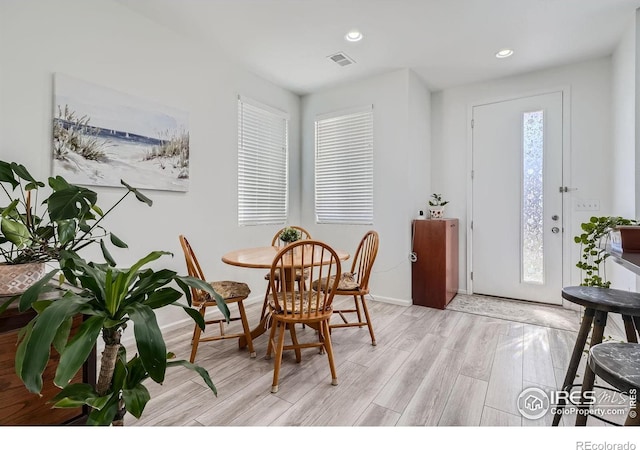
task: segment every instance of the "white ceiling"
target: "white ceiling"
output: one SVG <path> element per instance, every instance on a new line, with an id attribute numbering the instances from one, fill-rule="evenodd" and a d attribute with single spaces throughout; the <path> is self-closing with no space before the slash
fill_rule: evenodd
<path id="1" fill-rule="evenodd" d="M 204 42 L 210 47 L 221 51 L 253 72 L 279 85 L 302 95 L 336 84 L 400 68 L 412 68 L 432 91 L 462 84 L 516 74 L 603 56 L 611 54 L 624 31 L 630 24 L 640 0 L 116 0 L 122 4 L 178 32 Z M 344 52 L 357 62 L 342 68 L 326 57 L 337 52 Z M 344 33 L 356 27 L 365 35 L 359 43 L 345 42 Z M 505 47 L 513 48 L 516 54 L 500 61 L 494 57 L 496 51 Z"/>

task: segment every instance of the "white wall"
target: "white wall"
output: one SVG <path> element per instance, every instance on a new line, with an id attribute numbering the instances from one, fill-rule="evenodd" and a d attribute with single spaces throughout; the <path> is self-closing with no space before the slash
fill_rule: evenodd
<path id="1" fill-rule="evenodd" d="M 612 152 L 611 156 L 612 186 L 612 214 L 632 219 L 636 217 L 636 166 L 637 162 L 636 153 L 636 50 L 637 44 L 636 19 L 634 15 L 612 57 Z M 612 287 L 625 290 L 636 290 L 636 277 L 628 270 L 621 267 L 610 261 L 607 265 L 608 280 L 612 281 Z"/>
<path id="2" fill-rule="evenodd" d="M 578 198 L 601 200 L 601 209 L 594 215 L 609 215 L 612 211 L 611 148 L 611 58 L 604 58 L 577 64 L 573 64 L 537 72 L 449 89 L 432 94 L 432 189 L 445 195 L 452 201 L 447 207 L 451 216 L 460 218 L 460 290 L 466 290 L 466 272 L 467 252 L 466 237 L 468 225 L 467 208 L 467 184 L 469 177 L 468 157 L 470 130 L 468 113 L 470 106 L 486 100 L 493 100 L 548 90 L 566 89 L 570 94 L 570 120 L 566 125 L 569 129 L 571 164 L 565 184 L 577 190 L 565 195 L 565 200 L 572 203 Z M 570 217 L 565 217 L 565 237 L 572 240 L 579 230 L 580 223 L 588 219 L 592 212 L 570 211 Z M 579 271 L 574 267 L 579 255 L 579 247 L 571 243 L 569 250 L 570 283 L 579 283 Z"/>
<path id="3" fill-rule="evenodd" d="M 365 232 L 373 228 L 380 234 L 380 247 L 370 283 L 372 293 L 375 299 L 404 304 L 411 304 L 411 267 L 408 258 L 411 247 L 411 220 L 417 215 L 418 209 L 424 209 L 429 195 L 429 165 L 430 144 L 429 140 L 430 96 L 428 91 L 411 71 L 403 69 L 316 93 L 303 97 L 302 106 L 302 196 L 302 222 L 314 238 L 328 241 L 331 245 L 353 252 Z M 314 210 L 314 123 L 316 115 L 373 104 L 374 123 L 374 225 L 342 225 L 316 224 Z"/>
<path id="4" fill-rule="evenodd" d="M 262 245 L 270 241 L 278 226 L 238 227 L 237 222 L 237 95 L 241 94 L 290 113 L 290 162 L 291 222 L 300 220 L 299 97 L 249 73 L 230 62 L 226 58 L 140 16 L 111 0 L 58 0 L 54 2 L 46 0 L 3 0 L 0 4 L 0 159 L 24 163 L 37 178 L 45 179 L 51 172 L 52 74 L 60 72 L 139 97 L 188 111 L 190 122 L 190 188 L 188 193 L 144 191 L 155 202 L 151 208 L 130 198 L 107 220 L 107 227 L 130 244 L 130 249 L 113 253 L 120 265 L 128 265 L 154 249 L 174 252 L 175 257 L 162 259 L 157 264 L 184 274 L 186 270 L 178 239 L 180 233 L 187 235 L 198 254 L 205 272 L 211 279 L 235 279 L 248 282 L 254 294 L 261 300 L 265 286 L 262 271 L 226 266 L 220 259 L 225 252 L 241 247 Z M 123 193 L 122 189 L 96 187 L 102 208 L 110 205 Z M 187 317 L 181 310 L 170 308 L 160 312 L 160 323 L 167 324 Z"/>

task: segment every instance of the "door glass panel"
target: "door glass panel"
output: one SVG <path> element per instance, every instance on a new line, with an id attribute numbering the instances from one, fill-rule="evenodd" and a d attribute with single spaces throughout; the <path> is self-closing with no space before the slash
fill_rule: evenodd
<path id="1" fill-rule="evenodd" d="M 544 120 L 543 110 L 523 113 L 523 153 L 522 194 L 521 242 L 522 248 L 522 279 L 524 283 L 544 284 L 543 213 L 543 178 Z"/>

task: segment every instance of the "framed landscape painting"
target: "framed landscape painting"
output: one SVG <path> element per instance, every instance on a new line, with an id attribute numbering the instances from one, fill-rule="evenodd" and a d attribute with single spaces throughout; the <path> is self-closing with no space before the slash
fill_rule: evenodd
<path id="1" fill-rule="evenodd" d="M 69 183 L 96 186 L 121 186 L 120 179 L 137 188 L 177 191 L 187 191 L 189 180 L 189 142 L 188 115 L 184 112 L 58 73 L 54 77 L 53 162 L 53 174 L 63 176 Z"/>

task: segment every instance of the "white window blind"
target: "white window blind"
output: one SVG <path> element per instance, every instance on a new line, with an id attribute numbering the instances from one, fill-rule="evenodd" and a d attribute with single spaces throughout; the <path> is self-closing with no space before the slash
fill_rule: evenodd
<path id="1" fill-rule="evenodd" d="M 315 206 L 317 223 L 366 224 L 373 224 L 373 116 L 372 105 L 364 108 L 318 116 L 315 123 L 315 143 L 316 147 L 315 164 Z"/>
<path id="2" fill-rule="evenodd" d="M 258 103 L 245 97 L 239 97 L 238 102 L 238 218 L 239 225 L 282 224 L 287 221 L 288 175 L 288 114 Z"/>

